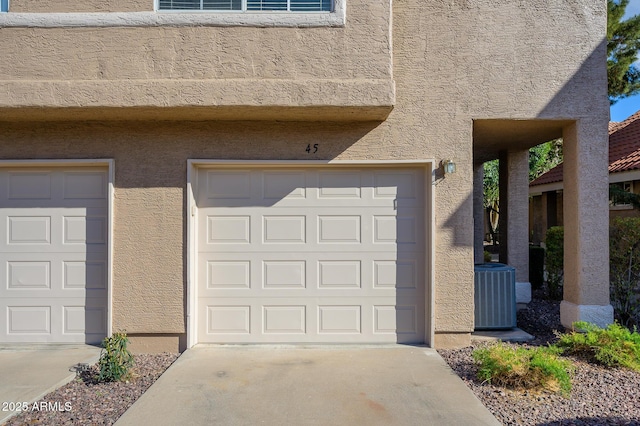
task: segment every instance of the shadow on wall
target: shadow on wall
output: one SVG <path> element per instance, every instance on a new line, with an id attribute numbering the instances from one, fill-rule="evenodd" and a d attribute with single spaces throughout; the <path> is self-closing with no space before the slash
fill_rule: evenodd
<path id="1" fill-rule="evenodd" d="M 99 122 L 67 123 L 7 123 L 3 128 L 11 137 L 12 146 L 20 145 L 18 156 L 11 147 L 4 156 L 0 145 L 0 156 L 17 159 L 98 158 L 115 158 L 116 174 L 115 188 L 160 188 L 167 187 L 186 188 L 186 160 L 192 158 L 203 159 L 266 160 L 330 160 L 338 157 L 379 126 L 381 122 L 308 122 L 219 121 L 215 122 Z M 369 151 L 355 154 L 365 158 L 381 158 L 381 152 Z M 380 150 L 384 151 L 384 144 L 380 142 Z"/>

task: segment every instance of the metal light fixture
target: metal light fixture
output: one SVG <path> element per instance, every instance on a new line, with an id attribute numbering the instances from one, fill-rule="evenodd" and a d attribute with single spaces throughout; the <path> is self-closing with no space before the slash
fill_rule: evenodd
<path id="1" fill-rule="evenodd" d="M 456 164 L 451 160 L 443 160 L 442 163 L 443 170 L 445 174 L 448 174 L 455 173 L 456 169 Z"/>

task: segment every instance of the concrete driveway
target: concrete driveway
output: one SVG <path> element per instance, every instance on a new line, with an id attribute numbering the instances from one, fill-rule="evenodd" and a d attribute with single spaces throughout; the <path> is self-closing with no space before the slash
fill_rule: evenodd
<path id="1" fill-rule="evenodd" d="M 180 424 L 199 425 L 360 425 L 500 425 L 497 421 L 434 350 L 422 347 L 394 345 L 381 347 L 352 346 L 315 346 L 311 347 L 289 346 L 197 346 L 185 352 L 165 373 L 117 422 L 117 426 L 147 424 L 170 425 Z"/>
<path id="2" fill-rule="evenodd" d="M 67 383 L 76 377 L 74 367 L 78 364 L 94 364 L 99 359 L 100 347 L 85 345 L 75 345 L 49 344 L 45 345 L 29 344 L 2 344 L 0 349 L 0 425 L 16 413 L 17 403 L 32 403 L 40 399 L 48 393 Z"/>

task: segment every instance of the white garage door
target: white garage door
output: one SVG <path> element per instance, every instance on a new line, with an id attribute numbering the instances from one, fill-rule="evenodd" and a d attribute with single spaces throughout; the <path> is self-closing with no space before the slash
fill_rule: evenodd
<path id="1" fill-rule="evenodd" d="M 1 313 L 0 342 L 31 342 L 90 343 L 99 342 L 107 333 L 107 196 L 108 180 L 106 169 L 84 167 L 54 168 L 20 168 L 0 170 L 0 275 L 2 282 L 0 289 L 0 309 Z"/>
<path id="2" fill-rule="evenodd" d="M 425 189 L 422 168 L 380 168 L 236 169 L 219 167 L 215 169 L 200 169 L 197 177 L 198 305 L 198 342 L 250 343 L 287 342 L 345 343 L 424 342 L 425 225 L 424 221 Z"/>

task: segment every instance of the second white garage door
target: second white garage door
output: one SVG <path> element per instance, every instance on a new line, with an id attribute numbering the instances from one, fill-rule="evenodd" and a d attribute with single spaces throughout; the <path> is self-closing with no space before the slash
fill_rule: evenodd
<path id="1" fill-rule="evenodd" d="M 107 297 L 108 173 L 105 167 L 60 167 L 25 167 L 0 169 L 0 278 L 0 342 L 19 343 L 23 342 L 54 343 L 99 343 L 107 333 Z"/>
<path id="2" fill-rule="evenodd" d="M 225 343 L 346 343 L 423 342 L 425 325 L 424 290 L 425 274 L 424 174 L 420 168 L 317 168 L 299 169 L 285 168 L 239 169 L 218 167 L 214 169 L 200 168 L 197 175 L 197 277 L 198 341 Z"/>

